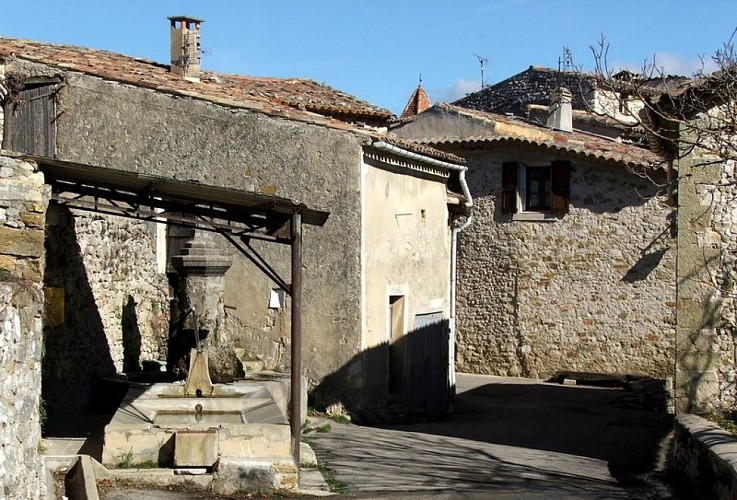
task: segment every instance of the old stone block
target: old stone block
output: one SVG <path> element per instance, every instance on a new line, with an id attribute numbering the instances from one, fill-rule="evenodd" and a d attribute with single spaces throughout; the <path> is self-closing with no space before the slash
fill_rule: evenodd
<path id="1" fill-rule="evenodd" d="M 256 427 L 255 429 L 245 432 L 241 435 L 233 430 L 222 432 L 227 432 L 227 439 L 223 439 L 220 445 L 220 452 L 222 457 L 228 457 L 235 458 L 244 456 L 267 457 L 290 457 L 291 449 L 289 437 L 280 429 L 276 432 L 269 432 L 266 426 L 256 426 L 259 424 L 253 424 L 249 427 Z M 288 432 L 288 426 L 275 426 L 278 428 L 284 427 Z"/>
<path id="2" fill-rule="evenodd" d="M 26 260 L 23 262 L 24 266 L 21 274 L 22 278 L 36 282 L 41 282 L 43 277 L 43 271 L 41 267 L 41 263 L 40 259 L 32 259 L 30 260 Z"/>
<path id="3" fill-rule="evenodd" d="M 20 220 L 27 226 L 34 228 L 44 229 L 45 217 L 42 213 L 22 212 L 20 216 Z"/>
<path id="4" fill-rule="evenodd" d="M 15 270 L 17 265 L 16 259 L 10 256 L 4 255 L 0 255 L 0 268 L 4 269 L 11 272 Z"/>
<path id="5" fill-rule="evenodd" d="M 123 427 L 118 430 L 109 430 L 109 425 L 105 433 L 105 444 L 103 448 L 102 463 L 107 466 L 116 465 L 124 458 L 126 454 L 131 453 L 140 461 L 158 461 L 163 449 L 167 449 L 173 434 L 168 430 L 155 429 L 147 430 L 132 430 L 127 427 Z"/>
<path id="6" fill-rule="evenodd" d="M 281 486 L 279 479 L 268 461 L 256 460 L 234 459 L 224 459 L 219 462 L 217 471 L 212 484 L 213 491 L 218 494 L 229 495 L 244 491 L 267 490 L 277 489 Z"/>
<path id="7" fill-rule="evenodd" d="M 36 229 L 15 229 L 4 227 L 0 227 L 0 254 L 13 255 L 29 257 L 42 257 L 44 249 L 44 232 Z"/>
<path id="8" fill-rule="evenodd" d="M 218 434 L 216 430 L 187 430 L 177 431 L 175 435 L 174 458 L 174 467 L 212 467 L 218 459 Z"/>
<path id="9" fill-rule="evenodd" d="M 42 202 L 27 202 L 23 204 L 27 211 L 37 213 L 45 213 L 47 208 L 47 204 Z"/>
<path id="10" fill-rule="evenodd" d="M 5 200 L 14 200 L 38 202 L 43 201 L 43 193 L 41 189 L 42 182 L 38 183 L 31 179 L 14 179 L 0 181 L 0 199 Z"/>

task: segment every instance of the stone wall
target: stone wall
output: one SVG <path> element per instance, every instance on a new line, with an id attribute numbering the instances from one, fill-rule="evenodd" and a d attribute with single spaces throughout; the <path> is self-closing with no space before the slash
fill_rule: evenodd
<path id="1" fill-rule="evenodd" d="M 42 285 L 44 246 L 44 215 L 50 194 L 41 174 L 37 172 L 34 165 L 0 154 L 0 259 L 0 462 L 0 498 L 39 498 L 41 491 L 42 463 L 38 452 L 41 436 L 41 411 L 40 407 L 41 385 L 42 327 L 43 298 Z"/>
<path id="2" fill-rule="evenodd" d="M 362 144 L 369 139 L 342 130 L 272 117 L 246 110 L 227 108 L 196 99 L 176 98 L 165 94 L 71 73 L 66 75 L 66 84 L 59 94 L 59 118 L 57 122 L 57 154 L 60 159 L 223 187 L 285 197 L 331 213 L 326 225 L 320 228 L 304 227 L 303 280 L 304 364 L 308 378 L 313 382 L 337 370 L 360 351 L 360 257 L 358 245 L 346 244 L 360 239 L 360 214 L 359 171 Z M 226 276 L 225 308 L 231 324 L 242 329 L 231 337 L 245 348 L 264 349 L 254 355 L 275 357 L 270 364 L 288 367 L 288 315 L 268 310 L 269 292 L 273 286 L 256 267 L 239 257 Z M 281 272 L 289 267 L 288 249 L 272 245 L 260 245 L 266 259 Z M 44 70 L 37 65 L 14 61 L 13 71 L 35 74 Z M 249 336 L 259 335 L 258 345 L 250 345 Z"/>
<path id="3" fill-rule="evenodd" d="M 737 174 L 734 161 L 725 162 L 696 147 L 679 161 L 678 262 L 678 304 L 676 386 L 678 407 L 681 411 L 716 410 L 731 410 L 737 402 L 737 375 L 735 355 L 737 328 L 737 304 L 735 300 L 735 284 L 737 280 L 737 213 L 735 203 Z"/>
<path id="4" fill-rule="evenodd" d="M 711 230 L 718 234 L 719 250 L 719 265 L 713 276 L 713 282 L 716 286 L 715 294 L 721 303 L 720 320 L 716 326 L 713 350 L 715 354 L 715 368 L 718 380 L 718 406 L 722 409 L 734 409 L 737 405 L 737 359 L 736 355 L 737 343 L 737 301 L 735 296 L 737 283 L 737 208 L 735 204 L 737 197 L 737 164 L 733 159 L 722 164 L 719 183 L 720 188 L 714 191 L 714 212 L 710 226 Z"/>
<path id="5" fill-rule="evenodd" d="M 737 453 L 737 440 L 733 434 L 721 428 L 716 424 L 696 415 L 687 414 L 676 417 L 674 429 L 674 445 L 672 466 L 680 484 L 684 487 L 684 493 L 689 493 L 694 498 L 732 499 L 737 497 L 737 463 L 734 458 Z"/>
<path id="6" fill-rule="evenodd" d="M 547 221 L 513 221 L 510 215 L 501 215 L 500 204 L 502 161 L 548 161 L 558 159 L 519 149 L 514 152 L 491 149 L 456 152 L 467 157 L 469 169 L 467 180 L 475 201 L 473 224 L 460 234 L 459 247 L 457 336 L 458 352 L 456 370 L 510 376 L 547 377 L 560 370 L 647 375 L 659 378 L 671 374 L 674 361 L 675 290 L 675 252 L 671 226 L 673 213 L 654 184 L 615 165 L 582 164 L 572 157 L 570 211 L 561 218 Z"/>
<path id="7" fill-rule="evenodd" d="M 52 415 L 84 410 L 89 402 L 93 382 L 96 378 L 120 372 L 140 372 L 142 360 L 166 360 L 169 328 L 169 302 L 167 275 L 157 272 L 156 259 L 155 224 L 88 212 L 74 211 L 52 204 L 47 214 L 47 270 L 44 281 L 50 303 L 56 315 L 48 316 L 44 373 L 44 395 Z"/>

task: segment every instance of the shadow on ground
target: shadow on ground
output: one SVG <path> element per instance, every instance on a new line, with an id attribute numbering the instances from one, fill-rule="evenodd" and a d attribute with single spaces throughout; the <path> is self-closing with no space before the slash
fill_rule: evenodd
<path id="1" fill-rule="evenodd" d="M 458 374 L 457 394 L 448 417 L 442 421 L 397 425 L 367 426 L 333 424 L 329 432 L 308 437 L 324 470 L 354 498 L 432 498 L 569 499 L 642 499 L 655 500 L 679 498 L 668 482 L 661 461 L 672 426 L 672 416 L 639 409 L 640 400 L 625 390 L 564 386 L 521 379 Z"/>
<path id="2" fill-rule="evenodd" d="M 640 409 L 641 403 L 635 395 L 622 389 L 606 389 L 543 383 L 509 382 L 516 379 L 499 379 L 502 383 L 481 383 L 485 378 L 466 375 L 459 378 L 458 394 L 453 403 L 453 410 L 444 421 L 386 427 L 411 432 L 419 432 L 536 450 L 542 450 L 602 460 L 607 463 L 611 474 L 622 484 L 638 482 L 638 476 L 654 470 L 662 459 L 673 424 L 673 416 Z"/>

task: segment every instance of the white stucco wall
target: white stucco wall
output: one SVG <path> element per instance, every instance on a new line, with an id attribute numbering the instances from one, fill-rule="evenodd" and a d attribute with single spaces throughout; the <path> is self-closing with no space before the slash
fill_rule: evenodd
<path id="1" fill-rule="evenodd" d="M 364 287 L 363 322 L 363 346 L 370 349 L 387 341 L 389 326 L 389 296 L 400 295 L 405 297 L 405 332 L 411 332 L 416 315 L 441 312 L 443 320 L 449 316 L 449 284 L 450 232 L 448 226 L 445 179 L 441 177 L 434 177 L 408 170 L 404 174 L 383 169 L 364 163 L 362 167 L 362 253 L 363 257 L 362 278 Z"/>

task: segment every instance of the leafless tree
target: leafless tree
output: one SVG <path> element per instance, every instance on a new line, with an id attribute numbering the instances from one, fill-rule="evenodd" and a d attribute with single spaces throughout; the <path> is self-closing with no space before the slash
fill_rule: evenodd
<path id="1" fill-rule="evenodd" d="M 705 194 L 712 194 L 712 205 L 704 213 L 715 210 L 719 204 L 721 211 L 737 204 L 737 142 L 737 54 L 734 43 L 737 35 L 736 29 L 727 41 L 710 57 L 717 69 L 711 73 L 706 71 L 705 59 L 701 56 L 701 68 L 688 77 L 669 75 L 664 67 L 658 65 L 656 57 L 644 61 L 638 73 L 609 66 L 609 43 L 602 37 L 597 44 L 591 46 L 594 62 L 594 72 L 584 73 L 579 65 L 573 65 L 582 77 L 595 79 L 598 96 L 587 103 L 589 112 L 614 120 L 621 126 L 630 127 L 646 137 L 650 149 L 660 154 L 669 166 L 677 165 L 687 158 L 693 168 L 703 168 L 731 166 L 732 174 L 711 177 L 712 181 L 695 181 Z M 719 297 L 737 298 L 737 254 L 733 243 L 722 243 L 718 255 L 704 256 L 702 271 L 690 278 L 710 285 Z M 669 176 L 666 186 L 671 193 L 683 176 L 682 172 L 680 180 L 675 175 Z M 634 173 L 649 178 L 647 168 Z M 733 331 L 737 332 L 737 324 L 729 322 Z"/>
<path id="2" fill-rule="evenodd" d="M 676 159 L 692 154 L 697 147 L 704 164 L 737 160 L 737 56 L 734 45 L 737 29 L 730 38 L 711 58 L 718 69 L 711 73 L 706 73 L 703 56 L 701 67 L 689 78 L 669 75 L 656 59 L 645 60 L 638 73 L 612 68 L 608 64 L 609 43 L 602 37 L 597 44 L 591 46 L 595 65 L 593 75 L 600 90 L 605 93 L 608 104 L 590 102 L 589 111 L 613 119 L 622 125 L 640 129 L 646 134 L 653 150 Z"/>

